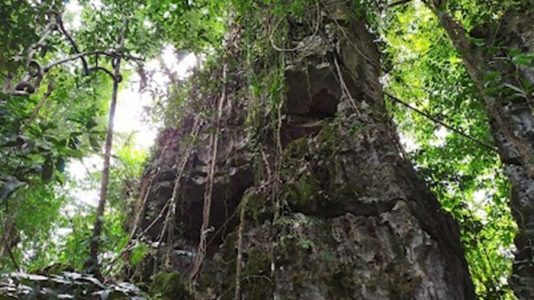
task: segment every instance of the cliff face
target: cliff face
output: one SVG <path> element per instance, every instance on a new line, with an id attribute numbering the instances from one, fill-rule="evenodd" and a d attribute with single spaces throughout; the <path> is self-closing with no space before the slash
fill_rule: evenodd
<path id="1" fill-rule="evenodd" d="M 155 291 L 170 299 L 188 298 L 191 292 L 194 298 L 277 299 L 474 299 L 474 293 L 460 243 L 457 225 L 440 209 L 437 201 L 401 153 L 395 130 L 385 110 L 379 80 L 379 54 L 365 25 L 354 16 L 348 4 L 338 1 L 326 1 L 322 6 L 311 5 L 303 18 L 284 18 L 285 30 L 281 29 L 279 18 L 264 13 L 254 16 L 261 22 L 272 24 L 267 34 L 247 35 L 238 25 L 233 29 L 227 43 L 227 54 L 214 66 L 197 77 L 197 86 L 192 90 L 189 110 L 179 126 L 162 131 L 152 162 L 145 172 L 140 197 L 132 224 L 154 247 L 153 253 L 130 274 L 148 280 L 149 275 L 160 272 L 154 279 Z M 254 47 L 261 39 L 269 41 L 268 52 L 256 51 L 254 56 L 244 49 Z M 277 29 L 292 49 L 280 49 L 273 34 Z M 194 291 L 185 289 L 189 282 Z"/>

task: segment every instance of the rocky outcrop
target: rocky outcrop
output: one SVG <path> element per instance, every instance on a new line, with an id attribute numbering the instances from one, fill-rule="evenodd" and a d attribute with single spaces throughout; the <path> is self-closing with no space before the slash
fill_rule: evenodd
<path id="1" fill-rule="evenodd" d="M 333 1 L 315 10 L 314 19 L 288 18 L 287 31 L 293 49 L 270 50 L 275 56 L 284 55 L 283 69 L 276 71 L 277 65 L 254 62 L 251 72 L 272 74 L 285 88 L 271 87 L 259 94 L 250 92 L 250 66 L 243 63 L 245 45 L 243 41 L 209 73 L 200 85 L 211 83 L 211 93 L 194 89 L 195 98 L 189 115 L 177 129 L 168 129 L 162 132 L 153 160 L 144 177 L 146 192 L 137 205 L 143 213 L 139 223 L 145 237 L 160 247 L 140 267 L 142 274 L 152 274 L 156 271 L 175 272 L 168 276 L 156 276 L 184 287 L 165 294 L 169 298 L 192 297 L 206 299 L 265 299 L 273 297 L 277 299 L 475 299 L 455 222 L 439 208 L 438 202 L 401 153 L 394 128 L 385 110 L 379 80 L 379 54 L 364 23 L 350 13 L 354 10 L 342 1 Z M 207 254 L 203 261 L 203 268 L 192 289 L 185 288 L 197 254 L 207 183 L 213 180 Z M 209 142 L 215 127 L 220 132 L 214 177 L 209 177 L 209 166 L 213 152 Z M 220 120 L 214 117 L 220 100 L 225 99 Z M 272 90 L 279 91 L 283 103 L 276 102 Z M 239 36 L 240 30 L 236 29 L 232 37 Z"/>
<path id="2" fill-rule="evenodd" d="M 4 273 L 0 275 L 0 299 L 4 300 L 27 299 L 145 299 L 146 295 L 134 284 L 125 282 L 103 282 L 91 275 L 72 272 L 54 272 L 57 274 L 50 274 L 44 271 L 39 274 L 29 274 L 20 272 L 8 273 Z"/>

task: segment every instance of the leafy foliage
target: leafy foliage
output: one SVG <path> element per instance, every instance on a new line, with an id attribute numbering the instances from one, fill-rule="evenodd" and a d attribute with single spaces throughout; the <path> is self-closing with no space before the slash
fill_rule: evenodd
<path id="1" fill-rule="evenodd" d="M 0 56 L 0 73 L 4 78 L 0 79 L 3 83 L 5 76 L 19 68 L 22 57 L 25 50 L 29 45 L 38 39 L 38 35 L 40 31 L 40 25 L 44 24 L 44 20 L 47 10 L 59 1 L 49 0 L 43 1 L 43 5 L 32 5 L 29 1 L 4 0 L 0 6 L 0 17 L 3 21 L 0 24 L 0 49 L 2 49 Z"/>
<path id="2" fill-rule="evenodd" d="M 412 150 L 411 155 L 417 166 L 420 175 L 424 176 L 431 185 L 445 209 L 451 211 L 461 225 L 463 241 L 472 274 L 479 295 L 486 299 L 497 299 L 505 295 L 512 297 L 506 280 L 511 272 L 511 251 L 515 228 L 507 203 L 509 187 L 502 173 L 497 153 L 448 130 L 420 115 L 397 105 L 389 105 L 408 146 Z M 493 144 L 482 104 L 477 100 L 473 85 L 458 55 L 432 13 L 417 2 L 394 11 L 381 26 L 381 34 L 384 40 L 389 69 L 386 77 L 388 90 L 419 109 L 456 128 L 487 145 Z M 466 15 L 468 10 L 483 7 L 469 3 L 456 3 L 463 8 Z M 487 15 L 472 17 L 469 22 L 480 19 L 488 19 Z M 469 13 L 476 14 L 480 11 L 476 10 Z"/>
<path id="3" fill-rule="evenodd" d="M 107 94 L 107 82 L 105 78 L 98 76 L 83 78 L 66 68 L 61 68 L 49 73 L 42 88 L 32 96 L 14 97 L 0 92 L 0 156 L 4 159 L 0 169 L 1 218 L 3 230 L 0 247 L 2 253 L 13 252 L 9 260 L 5 254 L 1 258 L 3 269 L 17 267 L 17 261 L 21 261 L 25 265 L 38 265 L 40 254 L 45 252 L 44 245 L 54 224 L 58 221 L 60 208 L 65 201 L 63 197 L 56 193 L 56 187 L 65 181 L 64 171 L 66 163 L 70 158 L 81 157 L 99 147 L 102 133 L 101 118 L 105 110 L 105 104 L 103 96 Z M 39 23 L 50 6 L 44 4 L 30 11 L 34 13 L 29 30 L 28 38 L 36 38 Z M 21 69 L 21 62 L 4 71 L 15 74 Z M 55 59 L 55 53 L 43 53 L 43 62 Z M 36 41 L 29 39 L 24 42 L 15 39 L 20 47 Z M 27 23 L 27 19 L 22 18 L 11 25 L 17 28 L 17 22 Z M 8 45 L 13 37 L 8 35 L 4 40 Z M 14 50 L 6 52 L 16 56 Z M 9 80 L 7 75 L 3 80 Z"/>

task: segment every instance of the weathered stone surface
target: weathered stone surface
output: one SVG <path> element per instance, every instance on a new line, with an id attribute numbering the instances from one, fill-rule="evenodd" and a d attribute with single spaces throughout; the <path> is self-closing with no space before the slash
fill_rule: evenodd
<path id="1" fill-rule="evenodd" d="M 318 32 L 301 24 L 288 27 L 295 44 L 306 45 L 290 54 L 285 71 L 286 94 L 280 122 L 280 150 L 272 129 L 258 130 L 271 135 L 253 138 L 246 129 L 244 113 L 247 109 L 246 86 L 241 86 L 243 72 L 231 69 L 236 83 L 226 91 L 229 100 L 225 110 L 217 160 L 211 219 L 213 236 L 220 235 L 211 245 L 195 293 L 203 299 L 234 299 L 237 263 L 240 267 L 240 299 L 325 299 L 474 299 L 474 294 L 459 238 L 458 228 L 450 216 L 440 210 L 438 202 L 422 181 L 418 179 L 410 163 L 401 156 L 394 127 L 386 115 L 379 81 L 379 54 L 363 22 L 354 20 L 349 14 L 341 18 L 340 12 L 348 14 L 351 10 L 335 0 L 335 14 L 331 5 L 323 6 Z M 175 170 L 180 158 L 187 157 L 186 169 L 180 182 L 180 199 L 176 212 L 176 226 L 182 229 L 174 233 L 174 250 L 168 271 L 178 271 L 187 278 L 198 240 L 209 155 L 206 136 L 212 126 L 208 122 L 202 129 L 190 155 L 184 155 L 182 134 L 172 135 L 172 142 L 161 142 L 171 153 L 156 152 L 157 179 L 148 198 L 144 227 L 153 221 L 173 192 L 169 189 L 176 176 L 164 176 L 168 170 Z M 237 261 L 238 222 L 236 209 L 241 202 L 246 212 L 242 226 L 243 256 L 241 261 Z M 273 121 L 273 112 L 261 112 L 269 125 Z M 156 230 L 146 236 L 154 240 L 160 233 Z"/>

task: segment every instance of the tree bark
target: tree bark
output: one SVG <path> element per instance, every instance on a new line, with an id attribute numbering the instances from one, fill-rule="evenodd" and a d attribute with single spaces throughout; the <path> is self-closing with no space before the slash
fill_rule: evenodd
<path id="1" fill-rule="evenodd" d="M 89 247 L 89 258 L 86 264 L 86 268 L 88 272 L 101 276 L 98 259 L 99 249 L 104 221 L 104 214 L 108 191 L 111 159 L 111 155 L 113 140 L 114 121 L 118 95 L 119 85 L 122 80 L 121 69 L 120 69 L 122 57 L 120 54 L 112 60 L 113 72 L 112 76 L 113 82 L 112 94 L 109 112 L 106 136 L 104 152 L 104 159 L 102 173 L 101 184 L 99 196 L 99 201 L 96 212 L 96 216 L 92 234 Z M 128 24 L 127 20 L 125 17 L 118 40 L 118 51 L 121 52 L 124 50 L 124 46 Z"/>
<path id="2" fill-rule="evenodd" d="M 534 295 L 534 206 L 534 118 L 532 114 L 533 96 L 525 86 L 525 81 L 534 84 L 534 70 L 531 66 L 514 64 L 513 49 L 526 53 L 534 51 L 534 25 L 532 21 L 534 17 L 534 1 L 527 0 L 505 13 L 495 30 L 485 30 L 483 46 L 476 46 L 464 28 L 447 13 L 443 5 L 437 1 L 427 4 L 435 13 L 463 60 L 465 66 L 476 87 L 485 106 L 490 122 L 491 130 L 506 174 L 512 185 L 510 206 L 515 220 L 518 226 L 518 231 L 515 241 L 516 250 L 511 283 L 515 293 L 521 299 L 532 299 Z M 493 27 L 487 24 L 488 29 Z"/>
<path id="3" fill-rule="evenodd" d="M 258 114 L 243 69 L 248 41 L 240 40 L 241 30 L 232 31 L 224 65 L 229 65 L 225 103 L 221 123 L 206 121 L 181 183 L 182 198 L 176 211 L 178 232 L 172 245 L 176 252 L 171 270 L 186 278 L 193 264 L 201 228 L 203 195 L 208 181 L 206 169 L 210 161 L 209 137 L 215 127 L 221 126 L 215 173 L 210 178 L 213 190 L 209 220 L 211 241 L 195 290 L 196 297 L 231 299 L 350 299 L 476 299 L 460 241 L 458 225 L 446 212 L 442 211 L 436 198 L 417 176 L 410 162 L 403 157 L 394 126 L 386 111 L 379 79 L 379 53 L 364 21 L 355 19 L 352 2 L 326 1 L 319 7 L 312 5 L 305 21 L 288 18 L 288 45 L 301 45 L 289 50 L 277 45 L 276 56 L 284 58 L 285 68 L 278 74 L 273 58 L 255 57 L 259 69 L 247 71 L 276 74 L 285 84 L 284 101 L 279 113 L 268 110 L 270 97 L 259 97 L 264 101 Z M 143 228 L 148 227 L 171 196 L 174 184 L 173 165 L 182 148 L 190 121 L 186 118 L 179 129 L 168 129 L 162 133 L 150 169 L 158 170 L 147 206 Z M 193 105 L 193 114 L 207 111 L 215 114 L 213 101 L 216 97 L 203 92 Z M 247 118 L 252 113 L 263 118 L 263 134 L 253 137 Z M 156 239 L 164 225 L 159 224 L 146 231 L 146 239 Z M 144 271 L 160 268 L 158 254 L 154 254 Z M 154 286 L 163 286 L 156 276 Z M 221 74 L 219 69 L 208 74 Z"/>

